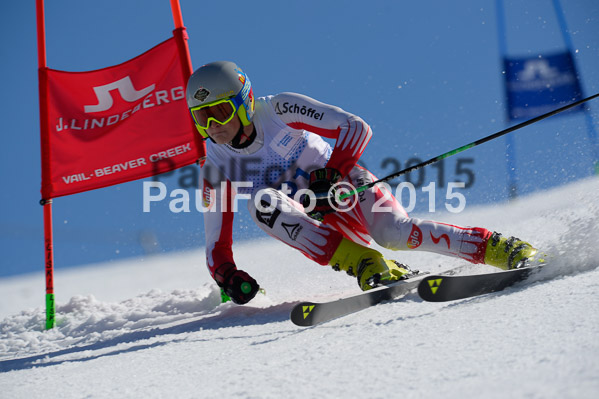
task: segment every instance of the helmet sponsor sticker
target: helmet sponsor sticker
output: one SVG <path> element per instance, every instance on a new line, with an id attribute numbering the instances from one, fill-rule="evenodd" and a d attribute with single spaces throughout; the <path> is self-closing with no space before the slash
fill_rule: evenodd
<path id="1" fill-rule="evenodd" d="M 232 90 L 230 90 L 230 91 L 222 93 L 219 94 L 215 96 L 216 98 L 217 99 L 226 98 L 235 96 L 235 92 Z"/>
<path id="2" fill-rule="evenodd" d="M 203 103 L 210 94 L 210 91 L 203 87 L 201 87 L 195 92 L 194 97 L 194 98 Z"/>

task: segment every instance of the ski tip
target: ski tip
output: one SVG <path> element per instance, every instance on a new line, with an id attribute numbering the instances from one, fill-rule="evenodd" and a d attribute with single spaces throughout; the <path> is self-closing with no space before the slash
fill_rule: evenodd
<path id="1" fill-rule="evenodd" d="M 436 296 L 437 293 L 446 276 L 436 275 L 431 275 L 426 277 L 421 280 L 418 286 L 418 293 L 421 298 L 427 301 L 437 301 L 439 300 Z"/>
<path id="2" fill-rule="evenodd" d="M 314 324 L 314 311 L 318 304 L 311 302 L 303 302 L 294 306 L 290 314 L 290 318 L 293 323 L 299 326 L 310 326 Z"/>

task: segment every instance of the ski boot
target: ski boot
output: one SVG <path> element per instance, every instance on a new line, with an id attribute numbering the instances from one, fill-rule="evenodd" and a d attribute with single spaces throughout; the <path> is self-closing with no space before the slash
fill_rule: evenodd
<path id="1" fill-rule="evenodd" d="M 530 244 L 517 238 L 513 237 L 505 238 L 499 233 L 493 232 L 487 243 L 484 260 L 484 263 L 490 265 L 506 270 L 524 267 L 530 264 L 534 259 L 537 253 L 537 249 Z"/>
<path id="2" fill-rule="evenodd" d="M 347 239 L 343 238 L 339 246 L 328 263 L 337 271 L 344 270 L 351 276 L 357 277 L 358 283 L 361 288 L 364 292 L 380 285 L 407 278 L 417 272 L 410 270 L 407 266 L 392 260 L 385 259 L 381 253 L 373 249 L 362 246 Z"/>

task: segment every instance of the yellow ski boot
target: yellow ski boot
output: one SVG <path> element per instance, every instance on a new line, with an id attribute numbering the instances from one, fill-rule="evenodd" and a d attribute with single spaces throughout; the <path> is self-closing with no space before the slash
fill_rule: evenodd
<path id="1" fill-rule="evenodd" d="M 530 244 L 517 238 L 513 237 L 506 238 L 502 237 L 500 233 L 494 232 L 489 239 L 485 252 L 484 263 L 490 265 L 506 270 L 524 267 L 528 264 L 533 261 L 538 250 Z"/>
<path id="2" fill-rule="evenodd" d="M 333 269 L 346 271 L 350 276 L 356 276 L 360 287 L 364 292 L 380 285 L 407 278 L 412 272 L 406 265 L 400 264 L 392 260 L 385 259 L 381 253 L 373 249 L 362 246 L 347 239 L 343 238 L 339 246 L 329 262 Z"/>

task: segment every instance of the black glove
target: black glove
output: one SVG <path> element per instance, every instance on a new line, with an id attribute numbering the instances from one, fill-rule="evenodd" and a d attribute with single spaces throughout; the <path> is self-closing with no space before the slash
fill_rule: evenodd
<path id="1" fill-rule="evenodd" d="M 256 295 L 260 288 L 257 282 L 248 274 L 244 270 L 239 270 L 232 264 L 228 263 L 220 266 L 215 274 L 215 280 L 219 285 L 231 299 L 235 304 L 246 304 Z"/>
<path id="2" fill-rule="evenodd" d="M 314 208 L 306 214 L 311 217 L 318 220 L 322 220 L 325 214 L 334 212 L 332 205 L 337 206 L 334 190 L 329 192 L 332 186 L 339 182 L 342 178 L 341 174 L 336 169 L 330 168 L 323 168 L 314 170 L 310 173 L 309 184 L 309 190 L 311 190 L 316 198 L 316 204 Z M 305 195 L 303 199 L 302 204 L 305 208 L 309 207 L 311 199 L 308 195 Z"/>

